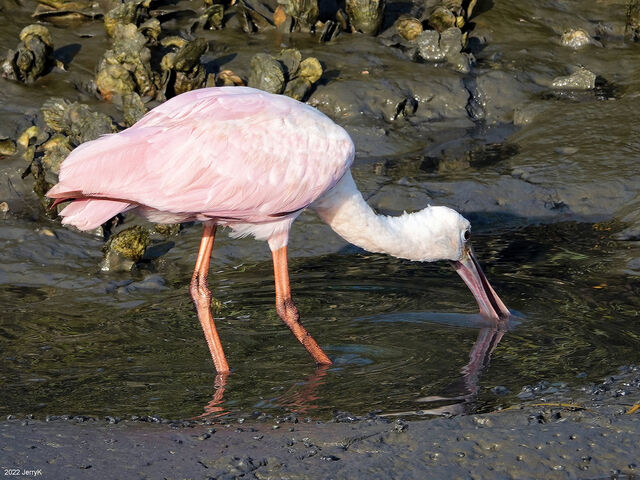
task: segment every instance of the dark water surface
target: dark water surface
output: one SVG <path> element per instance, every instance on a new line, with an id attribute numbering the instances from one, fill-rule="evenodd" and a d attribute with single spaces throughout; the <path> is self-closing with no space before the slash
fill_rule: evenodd
<path id="1" fill-rule="evenodd" d="M 293 256 L 291 274 L 296 299 L 306 325 L 336 364 L 330 368 L 316 371 L 307 355 L 274 312 L 271 264 L 265 247 L 249 240 L 238 242 L 260 253 L 264 260 L 246 259 L 233 245 L 239 243 L 220 235 L 212 277 L 214 296 L 224 304 L 219 310 L 217 323 L 233 372 L 226 380 L 223 403 L 213 402 L 215 374 L 187 292 L 188 262 L 172 263 L 179 257 L 193 257 L 200 228 L 184 230 L 175 247 L 155 269 L 167 284 L 135 287 L 130 274 L 98 273 L 99 242 L 58 228 L 52 230 L 58 238 L 7 226 L 1 230 L 2 261 L 7 271 L 25 269 L 5 252 L 21 253 L 48 268 L 34 269 L 0 288 L 3 309 L 0 346 L 2 350 L 0 413 L 125 415 L 130 414 L 185 418 L 218 411 L 216 406 L 240 416 L 259 410 L 274 413 L 293 411 L 322 417 L 337 409 L 363 414 L 375 410 L 389 413 L 429 409 L 453 403 L 449 401 L 426 402 L 425 397 L 468 397 L 467 409 L 487 409 L 513 401 L 513 396 L 499 397 L 489 390 L 500 384 L 516 394 L 524 384 L 546 381 L 577 382 L 575 374 L 585 371 L 594 379 L 611 372 L 613 366 L 640 361 L 640 280 L 618 269 L 629 253 L 610 236 L 616 225 L 563 223 L 505 232 L 498 237 L 478 236 L 475 240 L 477 254 L 495 288 L 520 317 L 500 332 L 477 316 L 473 298 L 448 265 L 422 265 L 346 249 L 330 254 Z M 471 357 L 483 358 L 495 346 L 490 363 L 479 375 L 484 359 L 463 370 Z M 152 272 L 141 270 L 132 274 L 137 282 Z"/>
<path id="2" fill-rule="evenodd" d="M 485 411 L 515 402 L 522 386 L 541 381 L 580 384 L 614 373 L 620 365 L 640 362 L 640 142 L 639 45 L 622 41 L 625 2 L 528 1 L 516 3 L 493 1 L 476 19 L 476 32 L 487 43 L 475 52 L 478 62 L 468 77 L 442 67 L 411 62 L 372 38 L 346 34 L 324 47 L 299 34 L 288 40 L 269 34 L 251 36 L 225 30 L 206 34 L 214 45 L 206 58 L 215 69 L 230 68 L 246 78 L 250 56 L 262 49 L 276 52 L 283 46 L 295 46 L 319 57 L 327 73 L 310 100 L 350 130 L 359 152 L 354 176 L 371 204 L 381 212 L 395 214 L 431 203 L 454 206 L 472 221 L 475 252 L 493 286 L 517 316 L 507 325 L 491 325 L 479 317 L 472 295 L 448 264 L 418 264 L 360 251 L 346 244 L 312 214 L 303 214 L 293 227 L 289 249 L 292 289 L 305 326 L 336 363 L 319 371 L 275 313 L 272 264 L 266 243 L 217 235 L 210 280 L 217 305 L 216 321 L 232 372 L 228 378 L 217 378 L 187 290 L 202 228 L 188 225 L 178 236 L 153 239 L 157 249 L 175 244 L 167 253 L 127 274 L 100 272 L 102 240 L 43 218 L 29 184 L 19 178 L 25 166 L 21 159 L 0 159 L 0 201 L 8 201 L 11 210 L 0 221 L 0 414 L 158 415 L 170 418 L 190 418 L 227 412 L 239 417 L 258 411 L 328 417 L 335 409 L 354 413 L 453 412 Z M 55 71 L 30 88 L 0 79 L 0 134 L 14 137 L 37 116 L 44 100 L 57 94 L 118 116 L 117 109 L 82 92 L 82 84 L 92 78 L 96 60 L 109 45 L 99 21 L 71 28 L 51 27 L 55 45 L 77 51 L 66 72 Z M 583 64 L 607 81 L 608 88 L 593 92 L 552 92 L 551 79 Z M 432 112 L 421 103 L 414 118 L 390 121 L 385 115 L 396 93 L 411 90 L 416 97 L 436 84 Z M 0 17 L 0 56 L 16 46 L 19 29 L 30 22 L 35 1 L 17 8 L 6 2 L 17 14 Z M 560 46 L 559 37 L 566 28 L 584 28 L 594 36 L 600 23 L 613 26 L 611 36 L 579 51 Z M 483 86 L 484 118 L 470 119 L 466 109 L 474 84 Z M 525 120 L 514 126 L 517 111 L 538 113 Z"/>

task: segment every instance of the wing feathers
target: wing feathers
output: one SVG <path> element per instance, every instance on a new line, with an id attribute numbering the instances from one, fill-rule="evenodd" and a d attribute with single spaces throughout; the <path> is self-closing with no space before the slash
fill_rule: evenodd
<path id="1" fill-rule="evenodd" d="M 151 111 L 130 129 L 85 143 L 73 151 L 62 165 L 59 183 L 47 194 L 52 197 L 63 197 L 66 192 L 81 191 L 84 196 L 116 198 L 162 211 L 180 214 L 205 214 L 212 217 L 230 217 L 265 222 L 274 215 L 303 208 L 336 183 L 350 165 L 354 152 L 353 143 L 345 131 L 315 109 L 282 96 L 261 93 L 249 88 L 232 87 L 195 90 L 174 98 Z"/>

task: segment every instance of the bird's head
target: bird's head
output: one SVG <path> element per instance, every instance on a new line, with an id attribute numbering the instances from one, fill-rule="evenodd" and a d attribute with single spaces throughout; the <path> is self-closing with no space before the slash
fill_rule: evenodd
<path id="1" fill-rule="evenodd" d="M 415 249 L 411 256 L 411 260 L 426 261 L 449 260 L 454 268 L 472 292 L 483 315 L 494 319 L 507 318 L 510 314 L 508 309 L 498 296 L 489 283 L 474 255 L 470 242 L 471 234 L 471 227 L 470 222 L 454 210 L 443 206 L 431 206 L 410 215 L 411 219 Z"/>

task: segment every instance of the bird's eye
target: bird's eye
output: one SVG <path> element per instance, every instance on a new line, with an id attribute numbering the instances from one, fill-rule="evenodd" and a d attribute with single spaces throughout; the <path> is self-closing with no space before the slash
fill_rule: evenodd
<path id="1" fill-rule="evenodd" d="M 463 235 L 464 240 L 467 241 L 469 240 L 471 233 L 470 235 L 470 230 L 465 230 L 464 234 Z"/>

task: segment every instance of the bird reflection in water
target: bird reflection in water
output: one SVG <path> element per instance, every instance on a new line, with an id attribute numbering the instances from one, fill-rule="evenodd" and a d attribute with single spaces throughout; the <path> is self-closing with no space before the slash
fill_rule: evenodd
<path id="1" fill-rule="evenodd" d="M 469 362 L 461 369 L 462 377 L 450 385 L 447 390 L 457 392 L 463 390 L 464 394 L 456 396 L 435 396 L 423 397 L 417 400 L 423 403 L 448 402 L 445 405 L 413 412 L 404 412 L 395 415 L 408 414 L 431 415 L 455 415 L 472 413 L 479 389 L 479 382 L 482 372 L 490 364 L 490 356 L 510 326 L 508 321 L 498 320 L 480 328 L 477 338 L 469 354 Z"/>
<path id="2" fill-rule="evenodd" d="M 412 411 L 406 411 L 381 415 L 385 416 L 416 415 L 455 415 L 472 413 L 477 396 L 480 388 L 479 383 L 482 372 L 489 365 L 491 355 L 511 325 L 508 320 L 489 321 L 485 320 L 478 331 L 478 335 L 469 354 L 469 361 L 461 370 L 462 376 L 450 385 L 446 390 L 451 391 L 452 395 L 446 396 L 430 396 L 417 399 L 421 403 L 447 403 L 437 407 Z M 326 383 L 326 378 L 330 365 L 321 365 L 303 381 L 294 383 L 287 391 L 273 400 L 273 405 L 296 414 L 307 414 L 322 407 L 317 404 L 319 397 L 317 393 L 320 386 Z M 197 418 L 215 418 L 230 414 L 229 410 L 224 407 L 224 394 L 229 374 L 219 374 L 215 376 L 213 398 L 205 405 L 203 413 Z M 453 393 L 462 391 L 462 394 Z"/>
<path id="3" fill-rule="evenodd" d="M 304 381 L 295 383 L 284 393 L 275 399 L 273 403 L 277 406 L 293 413 L 300 414 L 305 414 L 313 411 L 319 408 L 316 402 L 319 398 L 316 390 L 325 383 L 324 379 L 330 367 L 329 365 L 319 365 L 312 374 L 307 377 Z M 228 409 L 224 407 L 224 395 L 229 373 L 217 374 L 214 381 L 214 393 L 212 398 L 203 408 L 204 412 L 197 417 L 211 419 L 227 415 L 231 413 Z"/>
<path id="4" fill-rule="evenodd" d="M 223 406 L 224 402 L 224 393 L 229 373 L 220 373 L 215 376 L 214 385 L 214 393 L 213 397 L 204 407 L 204 412 L 197 418 L 215 418 L 227 415 L 231 412 Z"/>

